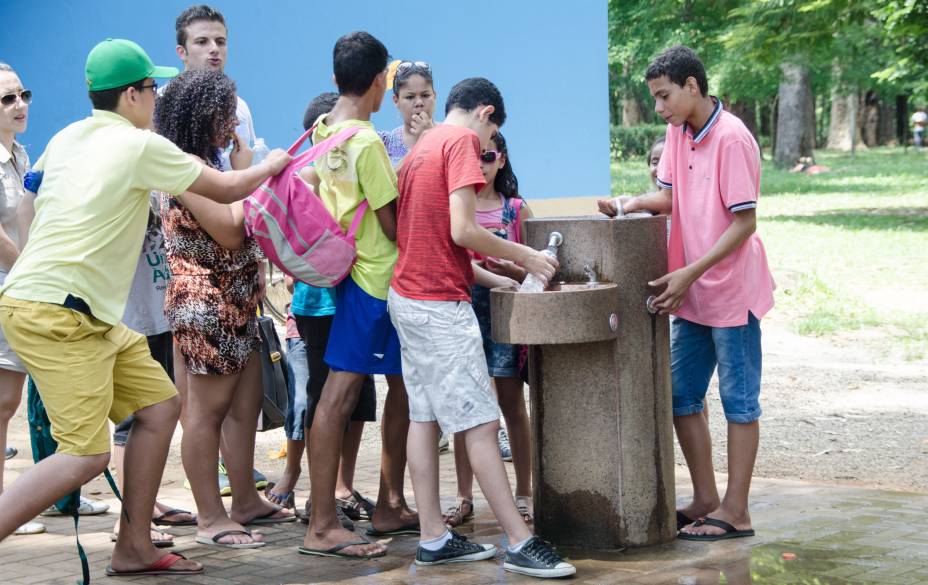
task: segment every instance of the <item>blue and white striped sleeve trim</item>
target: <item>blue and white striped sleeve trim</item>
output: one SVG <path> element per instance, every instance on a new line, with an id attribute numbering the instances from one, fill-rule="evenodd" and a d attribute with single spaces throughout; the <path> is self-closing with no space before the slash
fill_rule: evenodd
<path id="1" fill-rule="evenodd" d="M 735 213 L 749 209 L 753 209 L 757 207 L 757 201 L 748 201 L 740 203 L 729 206 L 729 212 Z"/>
<path id="2" fill-rule="evenodd" d="M 661 178 L 656 178 L 656 182 L 659 187 L 666 190 L 672 190 L 672 183 L 666 182 L 660 179 Z"/>

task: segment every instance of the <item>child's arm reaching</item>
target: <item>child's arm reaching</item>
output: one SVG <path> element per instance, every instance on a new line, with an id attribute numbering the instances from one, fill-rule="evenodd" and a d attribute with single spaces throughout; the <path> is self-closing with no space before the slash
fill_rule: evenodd
<path id="1" fill-rule="evenodd" d="M 475 219 L 475 205 L 476 193 L 472 185 L 453 191 L 450 196 L 450 219 L 451 237 L 457 245 L 477 252 L 483 256 L 490 256 L 512 260 L 520 264 L 530 273 L 535 274 L 546 284 L 554 275 L 558 266 L 556 260 L 526 246 L 497 237 L 478 224 Z"/>
<path id="2" fill-rule="evenodd" d="M 511 278 L 492 272 L 486 269 L 477 262 L 473 261 L 472 266 L 475 277 L 476 284 L 489 288 L 503 287 L 504 286 L 518 287 L 519 283 Z"/>
<path id="3" fill-rule="evenodd" d="M 649 283 L 649 286 L 656 287 L 666 284 L 666 289 L 652 302 L 659 310 L 660 314 L 672 313 L 679 309 L 690 286 L 707 271 L 742 245 L 756 231 L 756 209 L 751 208 L 734 213 L 732 224 L 728 227 L 719 239 L 703 257 L 688 265 Z"/>
<path id="4" fill-rule="evenodd" d="M 659 214 L 670 214 L 672 207 L 672 191 L 665 189 L 660 189 L 659 191 L 635 197 L 618 197 L 606 200 L 599 200 L 597 204 L 600 212 L 610 217 L 620 216 L 638 211 L 647 211 Z"/>

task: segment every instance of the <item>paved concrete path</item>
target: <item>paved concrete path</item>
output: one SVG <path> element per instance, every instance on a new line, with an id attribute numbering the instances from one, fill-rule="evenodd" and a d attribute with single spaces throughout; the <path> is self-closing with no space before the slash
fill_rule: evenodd
<path id="1" fill-rule="evenodd" d="M 709 544 L 680 541 L 663 547 L 612 553 L 562 551 L 579 567 L 575 583 L 687 584 L 814 583 L 837 585 L 855 583 L 909 585 L 928 582 L 928 537 L 922 529 L 928 524 L 928 496 L 760 479 L 754 485 L 752 512 L 757 537 Z M 193 528 L 170 529 L 176 538 L 175 550 L 204 563 L 207 572 L 197 576 L 112 579 L 103 574 L 113 546 L 109 538 L 116 517 L 114 513 L 81 519 L 81 538 L 92 564 L 94 582 L 136 582 L 149 584 L 252 585 L 329 583 L 359 584 L 528 583 L 531 579 L 503 572 L 500 557 L 493 561 L 423 568 L 413 565 L 416 537 L 389 539 L 389 556 L 367 562 L 300 556 L 296 551 L 306 528 L 301 524 L 285 524 L 260 528 L 270 546 L 255 550 L 234 550 L 196 545 Z M 80 574 L 71 521 L 66 518 L 44 518 L 50 532 L 44 535 L 12 537 L 0 544 L 0 582 L 11 585 L 53 583 L 72 585 Z M 461 531 L 476 541 L 495 544 L 501 548 L 506 544 L 483 498 L 477 498 L 477 520 Z M 375 460 L 362 460 L 355 484 L 362 493 L 375 495 L 378 472 Z M 442 492 L 446 504 L 451 504 L 455 491 L 452 455 L 442 455 Z M 162 500 L 191 509 L 192 497 L 175 481 L 161 490 Z M 683 501 L 689 492 L 687 476 L 677 469 L 678 500 Z M 307 497 L 305 476 L 298 485 L 298 505 Z M 357 524 L 359 533 L 368 527 L 364 522 Z M 115 511 L 118 502 L 108 499 Z"/>

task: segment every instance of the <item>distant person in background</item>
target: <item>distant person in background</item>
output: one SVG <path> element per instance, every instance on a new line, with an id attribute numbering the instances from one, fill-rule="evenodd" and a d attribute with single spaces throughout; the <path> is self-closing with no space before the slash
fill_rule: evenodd
<path id="1" fill-rule="evenodd" d="M 185 70 L 206 70 L 224 72 L 228 54 L 228 32 L 224 17 L 220 11 L 207 5 L 202 4 L 189 7 L 178 16 L 175 23 L 176 41 L 176 53 L 183 63 Z M 236 94 L 235 116 L 237 121 L 235 129 L 236 141 L 254 153 L 248 164 L 257 164 L 266 153 L 266 148 L 256 136 L 251 112 L 245 100 Z M 220 156 L 220 170 L 238 170 L 237 163 L 243 157 L 231 157 L 235 146 L 230 142 L 224 146 Z M 185 382 L 183 358 L 179 351 L 175 351 L 175 368 L 179 390 L 183 395 Z M 221 495 L 230 495 L 231 490 L 224 464 L 218 467 L 220 491 Z M 256 490 L 263 490 L 267 485 L 267 477 L 262 473 L 253 469 Z M 259 274 L 261 292 L 259 296 L 263 297 L 265 272 L 260 269 Z"/>
<path id="2" fill-rule="evenodd" d="M 914 114 L 912 115 L 911 120 L 913 127 L 913 137 L 916 148 L 920 150 L 924 145 L 925 133 L 928 126 L 928 115 L 924 106 L 919 106 Z"/>
<path id="3" fill-rule="evenodd" d="M 0 63 L 0 286 L 5 281 L 9 271 L 19 255 L 21 248 L 17 218 L 18 208 L 24 196 L 24 176 L 30 165 L 29 158 L 23 146 L 16 141 L 16 135 L 26 131 L 29 108 L 32 98 L 32 92 L 24 88 L 15 71 L 8 64 Z M 8 425 L 21 402 L 22 390 L 27 371 L 0 330 L 0 443 L 9 458 L 13 456 L 6 447 Z M 45 533 L 45 525 L 30 520 L 14 531 L 17 535 Z M 0 468 L 0 494 L 3 490 L 3 468 Z"/>

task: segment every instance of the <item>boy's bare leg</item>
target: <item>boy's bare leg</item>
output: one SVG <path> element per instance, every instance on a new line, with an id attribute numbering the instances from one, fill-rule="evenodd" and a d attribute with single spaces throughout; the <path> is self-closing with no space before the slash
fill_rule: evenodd
<path id="1" fill-rule="evenodd" d="M 290 492 L 294 489 L 302 470 L 301 463 L 305 448 L 305 440 L 299 440 L 287 439 L 286 446 L 287 451 L 284 471 L 279 479 L 270 491 L 274 495 L 283 495 Z"/>
<path id="2" fill-rule="evenodd" d="M 409 428 L 407 450 L 410 473 L 420 522 L 420 541 L 432 540 L 443 536 L 447 529 L 442 519 L 440 504 L 438 463 L 439 459 L 438 446 L 439 427 L 437 422 L 419 422 L 411 421 Z"/>
<path id="3" fill-rule="evenodd" d="M 364 427 L 364 421 L 350 421 L 345 432 L 342 443 L 342 450 L 338 473 L 335 495 L 339 498 L 346 499 L 350 497 L 353 489 L 353 480 Z"/>
<path id="4" fill-rule="evenodd" d="M 342 527 L 335 514 L 335 491 L 343 437 L 347 422 L 358 401 L 364 374 L 330 370 L 323 389 L 320 401 L 317 407 L 308 439 L 308 454 L 311 484 L 311 501 L 312 511 L 304 542 L 306 549 L 326 550 L 343 543 L 358 541 L 358 536 Z M 386 547 L 379 544 L 349 546 L 341 550 L 342 554 L 362 556 L 385 551 Z"/>
<path id="5" fill-rule="evenodd" d="M 463 433 L 455 433 L 453 438 L 454 446 L 454 455 L 457 484 L 457 495 L 459 500 L 463 498 L 473 502 L 473 471 L 469 459 Z"/>
<path id="6" fill-rule="evenodd" d="M 688 467 L 694 491 L 693 500 L 690 505 L 680 509 L 681 513 L 692 519 L 707 515 L 719 506 L 719 499 L 712 462 L 712 448 L 707 419 L 701 412 L 689 415 L 673 417 L 675 430 Z"/>
<path id="7" fill-rule="evenodd" d="M 759 442 L 759 421 L 745 424 L 728 422 L 728 464 L 729 470 L 726 494 L 721 504 L 704 515 L 727 522 L 739 530 L 746 530 L 752 528 L 748 507 L 748 498 L 755 460 Z M 694 534 L 723 534 L 724 530 L 714 526 L 704 525 L 697 527 L 686 527 L 685 531 Z"/>
<path id="8" fill-rule="evenodd" d="M 506 532 L 510 546 L 532 537 L 532 533 L 526 525 L 516 507 L 506 472 L 498 449 L 498 421 L 492 421 L 462 432 L 472 468 L 479 485 L 501 527 Z"/>
<path id="9" fill-rule="evenodd" d="M 526 409 L 523 391 L 524 384 L 520 378 L 512 377 L 496 377 L 494 380 L 499 404 L 505 419 L 511 449 L 516 481 L 515 496 L 532 497 L 532 453 L 530 420 Z"/>
<path id="10" fill-rule="evenodd" d="M 292 511 L 282 510 L 274 513 L 278 506 L 260 497 L 253 479 L 254 450 L 257 421 L 262 402 L 261 365 L 257 352 L 253 351 L 244 370 L 239 374 L 228 412 L 222 424 L 221 448 L 232 492 L 232 502 L 229 515 L 232 520 L 243 525 L 254 519 L 270 514 L 275 518 L 285 518 L 293 516 Z"/>
<path id="11" fill-rule="evenodd" d="M 389 387 L 382 418 L 382 448 L 380 486 L 377 504 L 370 525 L 380 531 L 391 531 L 418 522 L 417 514 L 408 507 L 403 493 L 404 477 L 407 459 L 407 441 L 409 430 L 409 410 L 408 401 L 402 376 L 392 375 L 386 377 Z"/>
<path id="12" fill-rule="evenodd" d="M 152 543 L 150 529 L 151 516 L 167 457 L 171 439 L 176 426 L 181 406 L 179 396 L 136 411 L 136 419 L 126 447 L 123 498 L 119 535 L 112 555 L 111 566 L 116 571 L 129 571 L 147 568 L 167 553 L 156 549 Z M 200 562 L 180 560 L 173 566 L 177 569 L 196 569 L 201 567 Z"/>
<path id="13" fill-rule="evenodd" d="M 111 462 L 116 472 L 116 479 L 121 493 L 125 493 L 125 454 L 126 446 L 114 444 L 111 449 Z M 161 541 L 168 542 L 173 541 L 173 535 L 163 532 L 152 527 L 150 530 L 150 537 L 153 542 Z M 153 517 L 162 513 L 159 508 L 159 504 L 156 500 L 153 510 Z M 119 529 L 120 517 L 117 517 L 114 527 L 114 533 L 118 535 Z M 166 510 L 170 509 L 161 505 Z"/>
<path id="14" fill-rule="evenodd" d="M 0 495 L 0 541 L 10 535 L 23 524 L 31 520 L 56 501 L 102 473 L 109 461 L 109 453 L 95 455 L 79 456 L 64 454 L 55 454 L 41 461 L 29 469 Z"/>

